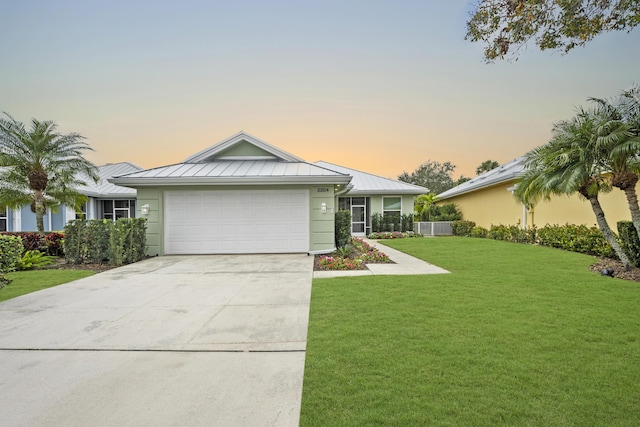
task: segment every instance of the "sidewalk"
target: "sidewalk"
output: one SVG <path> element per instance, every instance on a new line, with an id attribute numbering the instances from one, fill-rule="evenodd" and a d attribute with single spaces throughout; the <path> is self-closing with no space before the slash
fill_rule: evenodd
<path id="1" fill-rule="evenodd" d="M 366 264 L 367 270 L 333 271 L 314 271 L 313 278 L 323 278 L 346 277 L 376 275 L 411 275 L 434 274 L 439 274 L 450 273 L 448 271 L 419 259 L 381 244 L 374 240 L 362 238 L 366 243 L 386 254 L 395 264 Z"/>

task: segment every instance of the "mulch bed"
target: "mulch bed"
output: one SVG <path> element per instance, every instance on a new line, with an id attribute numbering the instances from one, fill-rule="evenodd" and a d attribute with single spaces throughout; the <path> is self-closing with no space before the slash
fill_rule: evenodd
<path id="1" fill-rule="evenodd" d="M 59 270 L 63 269 L 84 270 L 89 270 L 98 273 L 112 269 L 117 267 L 106 263 L 102 264 L 85 263 L 87 264 L 74 264 L 66 263 L 64 258 L 58 258 L 54 263 L 43 268 L 44 269 L 54 269 Z"/>
<path id="2" fill-rule="evenodd" d="M 640 268 L 632 267 L 629 269 L 625 269 L 623 263 L 617 260 L 606 258 L 599 258 L 598 261 L 590 266 L 590 270 L 595 273 L 601 274 L 602 270 L 609 268 L 613 268 L 613 277 L 614 277 L 626 280 L 640 282 Z"/>

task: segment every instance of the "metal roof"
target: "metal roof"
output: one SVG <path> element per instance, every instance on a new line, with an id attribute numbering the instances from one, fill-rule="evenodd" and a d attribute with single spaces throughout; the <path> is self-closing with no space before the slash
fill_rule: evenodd
<path id="1" fill-rule="evenodd" d="M 79 192 L 87 196 L 104 198 L 109 197 L 135 197 L 138 192 L 134 189 L 117 185 L 107 181 L 112 177 L 139 171 L 143 169 L 128 162 L 120 162 L 122 163 L 108 164 L 98 167 L 98 174 L 100 178 L 97 184 L 87 177 L 81 177 L 87 184 L 77 189 Z"/>
<path id="2" fill-rule="evenodd" d="M 488 187 L 519 178 L 524 174 L 524 155 L 507 163 L 459 185 L 444 192 L 437 195 L 438 199 L 442 200 Z"/>
<path id="3" fill-rule="evenodd" d="M 414 195 L 425 194 L 429 192 L 427 188 L 383 177 L 333 164 L 328 162 L 318 161 L 316 165 L 345 174 L 353 176 L 348 194 L 353 195 L 390 194 L 412 194 Z"/>
<path id="4" fill-rule="evenodd" d="M 223 184 L 227 185 L 256 184 L 261 185 L 291 183 L 324 184 L 346 184 L 351 180 L 351 176 L 332 170 L 328 169 L 306 162 L 289 162 L 274 160 L 216 160 L 205 163 L 183 163 L 159 167 L 112 178 L 110 182 L 115 184 L 139 186 L 146 185 L 174 185 L 183 184 L 208 185 Z"/>

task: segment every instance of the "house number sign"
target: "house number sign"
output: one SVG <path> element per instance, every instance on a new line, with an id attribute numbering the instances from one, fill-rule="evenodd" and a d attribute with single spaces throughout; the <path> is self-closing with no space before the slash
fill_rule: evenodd
<path id="1" fill-rule="evenodd" d="M 317 190 L 318 193 L 327 193 L 329 192 L 329 188 L 327 187 L 318 187 Z"/>

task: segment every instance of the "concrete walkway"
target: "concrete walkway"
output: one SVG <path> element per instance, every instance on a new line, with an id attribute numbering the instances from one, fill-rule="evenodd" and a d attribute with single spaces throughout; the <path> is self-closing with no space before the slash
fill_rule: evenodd
<path id="1" fill-rule="evenodd" d="M 4 426 L 297 426 L 299 422 L 311 286 L 313 257 L 298 255 L 263 255 L 159 257 L 112 270 L 70 283 L 13 299 L 0 304 L 0 420 Z"/>
<path id="2" fill-rule="evenodd" d="M 371 246 L 375 247 L 387 255 L 395 263 L 391 264 L 367 264 L 367 270 L 343 271 L 314 271 L 313 278 L 326 278 L 375 275 L 410 275 L 433 274 L 439 274 L 450 273 L 448 271 L 419 259 L 369 239 L 360 238 Z"/>

